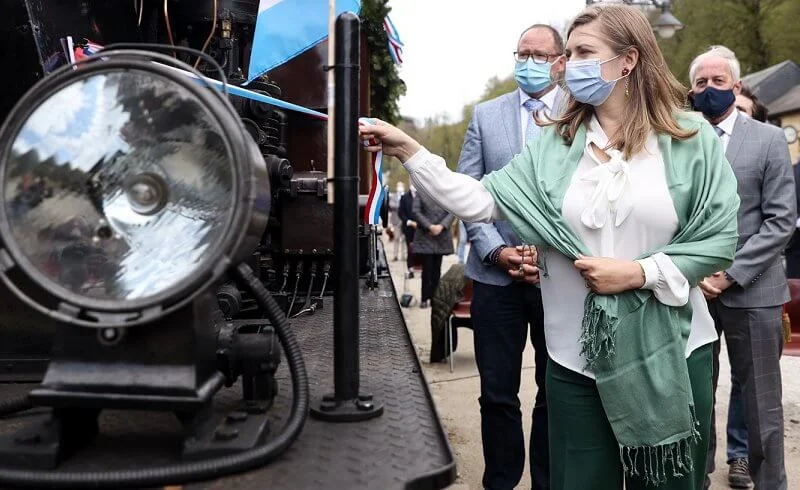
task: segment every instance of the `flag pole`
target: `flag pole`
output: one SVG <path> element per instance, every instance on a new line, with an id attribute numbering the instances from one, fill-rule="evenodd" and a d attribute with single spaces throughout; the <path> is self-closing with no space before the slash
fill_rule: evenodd
<path id="1" fill-rule="evenodd" d="M 334 187 L 333 183 L 334 173 L 334 123 L 335 99 L 334 95 L 335 83 L 334 70 L 332 67 L 335 63 L 335 15 L 336 11 L 335 4 L 335 0 L 329 0 L 328 27 L 328 53 L 327 94 L 328 119 L 327 122 L 327 160 L 328 194 L 328 203 L 333 205 L 334 199 Z"/>

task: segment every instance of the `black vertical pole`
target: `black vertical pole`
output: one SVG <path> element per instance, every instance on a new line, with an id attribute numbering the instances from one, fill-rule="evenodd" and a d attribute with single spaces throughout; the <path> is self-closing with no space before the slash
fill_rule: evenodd
<path id="1" fill-rule="evenodd" d="M 336 399 L 347 400 L 357 398 L 359 391 L 359 329 L 358 196 L 359 192 L 358 171 L 359 156 L 358 139 L 360 25 L 358 17 L 352 14 L 343 14 L 335 21 L 335 54 L 334 77 L 335 82 L 334 157 L 334 268 L 335 272 L 334 293 L 334 386 Z"/>
<path id="2" fill-rule="evenodd" d="M 358 131 L 360 40 L 360 20 L 354 13 L 342 13 L 335 21 L 335 58 L 333 66 L 335 87 L 334 142 L 334 249 L 333 267 L 334 271 L 334 394 L 324 396 L 311 410 L 312 417 L 334 422 L 349 422 L 369 419 L 381 415 L 383 406 L 374 402 L 371 395 L 360 393 L 359 340 L 359 266 L 358 233 L 359 157 L 360 145 Z"/>

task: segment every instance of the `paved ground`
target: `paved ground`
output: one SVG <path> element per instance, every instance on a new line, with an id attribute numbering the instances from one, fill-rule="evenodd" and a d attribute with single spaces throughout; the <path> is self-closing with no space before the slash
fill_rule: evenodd
<path id="1" fill-rule="evenodd" d="M 404 309 L 404 315 L 438 408 L 440 416 L 445 426 L 457 460 L 459 477 L 453 489 L 465 490 L 480 489 L 483 462 L 480 440 L 479 410 L 477 400 L 479 393 L 479 381 L 473 353 L 471 330 L 459 329 L 459 350 L 455 355 L 455 371 L 450 374 L 448 363 L 429 364 L 430 341 L 430 309 L 423 310 L 416 307 Z M 784 399 L 786 426 L 786 455 L 790 489 L 800 488 L 800 357 L 785 357 L 783 362 Z M 530 414 L 535 393 L 533 350 L 529 344 L 524 356 L 521 396 L 523 414 Z M 727 416 L 726 403 L 720 402 L 728 399 L 730 387 L 727 357 L 723 352 L 717 408 L 718 426 L 723 426 Z M 727 489 L 727 468 L 724 451 L 717 451 L 717 467 L 722 469 L 713 476 L 713 489 Z M 403 290 L 403 262 L 390 262 L 397 290 Z M 407 288 L 419 300 L 420 282 L 419 277 L 407 281 Z M 530 482 L 527 467 L 519 489 L 530 489 Z M 442 270 L 446 271 L 455 261 L 455 255 L 445 257 Z M 526 434 L 530 432 L 530 417 L 523 416 Z M 718 447 L 725 448 L 724 433 L 718 434 Z"/>

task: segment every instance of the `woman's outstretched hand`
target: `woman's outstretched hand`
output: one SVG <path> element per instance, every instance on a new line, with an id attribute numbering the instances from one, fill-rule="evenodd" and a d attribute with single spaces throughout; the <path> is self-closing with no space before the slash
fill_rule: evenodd
<path id="1" fill-rule="evenodd" d="M 361 125 L 359 128 L 360 135 L 363 140 L 369 144 L 365 149 L 371 152 L 377 152 L 382 150 L 385 155 L 397 157 L 403 164 L 421 148 L 420 144 L 401 130 L 387 123 L 374 118 L 375 124 L 371 125 Z"/>

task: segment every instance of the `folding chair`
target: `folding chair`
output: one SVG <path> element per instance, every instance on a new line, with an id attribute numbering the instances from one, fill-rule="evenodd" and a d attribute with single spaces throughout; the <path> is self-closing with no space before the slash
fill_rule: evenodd
<path id="1" fill-rule="evenodd" d="M 468 279 L 463 290 L 463 299 L 454 306 L 448 319 L 447 330 L 449 366 L 451 374 L 454 370 L 454 329 L 460 327 L 472 328 L 471 315 L 471 302 L 473 295 L 473 281 Z"/>

